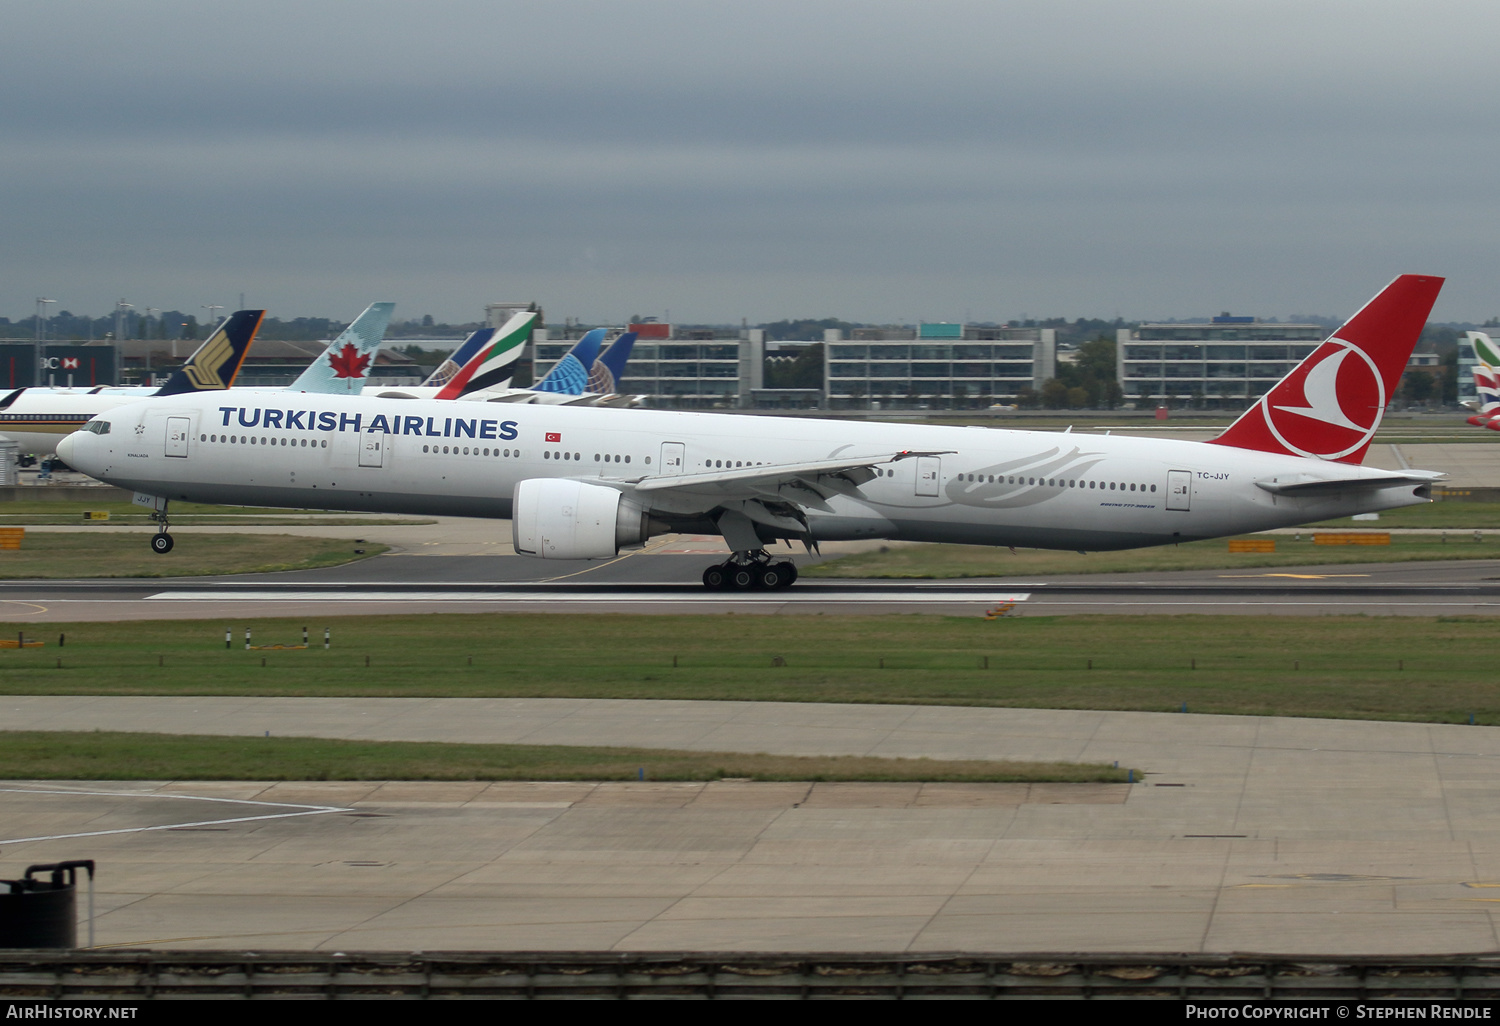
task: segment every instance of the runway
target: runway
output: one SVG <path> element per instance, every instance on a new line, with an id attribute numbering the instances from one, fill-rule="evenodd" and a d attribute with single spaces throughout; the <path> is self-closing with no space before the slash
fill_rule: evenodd
<path id="1" fill-rule="evenodd" d="M 1470 953 L 1500 949 L 1499 727 L 1145 713 L 782 703 L 524 699 L 353 699 L 37 696 L 0 699 L 6 724 L 28 729 L 124 729 L 385 739 L 639 745 L 777 753 L 1115 761 L 1147 772 L 1135 785 L 479 782 L 16 782 L 0 785 L 0 864 L 17 876 L 24 865 L 84 857 L 99 860 L 97 942 L 104 947 L 362 950 L 492 950 L 992 952 L 1320 952 L 1328 954 Z"/>
<path id="2" fill-rule="evenodd" d="M 708 591 L 697 580 L 707 560 L 703 554 L 641 554 L 608 562 L 546 565 L 514 556 L 385 556 L 340 567 L 293 573 L 221 577 L 0 582 L 0 615 L 17 622 L 63 622 L 326 614 L 331 602 L 374 613 L 507 612 L 813 615 L 899 613 L 981 615 L 1011 604 L 1016 615 L 1136 614 L 1421 615 L 1500 615 L 1500 566 L 1489 560 L 1363 564 L 1317 567 L 934 581 L 800 579 L 790 590 Z"/>

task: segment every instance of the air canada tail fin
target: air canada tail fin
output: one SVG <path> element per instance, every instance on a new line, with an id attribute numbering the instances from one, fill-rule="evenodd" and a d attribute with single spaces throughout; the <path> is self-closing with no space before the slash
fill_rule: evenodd
<path id="1" fill-rule="evenodd" d="M 531 332 L 538 315 L 535 311 L 517 313 L 498 331 L 489 346 L 469 360 L 435 397 L 439 399 L 456 399 L 460 396 L 485 389 L 506 387 L 513 375 L 514 368 L 531 336 Z"/>
<path id="2" fill-rule="evenodd" d="M 226 318 L 210 336 L 154 395 L 163 396 L 198 391 L 229 389 L 243 362 L 264 316 L 264 310 L 241 310 Z"/>
<path id="3" fill-rule="evenodd" d="M 1354 464 L 1360 464 L 1426 323 L 1444 279 L 1430 276 L 1402 275 L 1392 282 L 1272 388 L 1212 443 L 1216 444 Z"/>
<path id="4" fill-rule="evenodd" d="M 589 380 L 590 369 L 597 360 L 601 343 L 608 329 L 598 328 L 589 331 L 566 353 L 541 381 L 532 387 L 534 391 L 574 395 L 583 395 Z"/>
<path id="5" fill-rule="evenodd" d="M 331 394 L 358 394 L 368 379 L 368 372 L 381 346 L 395 304 L 391 302 L 378 302 L 372 304 L 319 355 L 288 388 L 292 391 Z"/>
<path id="6" fill-rule="evenodd" d="M 605 395 L 617 393 L 623 377 L 623 371 L 638 336 L 636 332 L 626 332 L 613 341 L 605 352 L 601 354 L 592 367 L 586 388 L 587 392 Z"/>

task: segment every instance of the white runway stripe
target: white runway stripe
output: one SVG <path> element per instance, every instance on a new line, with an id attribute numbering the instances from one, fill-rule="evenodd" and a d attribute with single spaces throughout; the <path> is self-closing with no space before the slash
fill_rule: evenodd
<path id="1" fill-rule="evenodd" d="M 684 589 L 678 594 L 622 594 L 616 591 L 546 590 L 508 590 L 412 592 L 354 590 L 344 591 L 167 591 L 146 596 L 147 600 L 170 601 L 369 602 L 511 602 L 582 603 L 619 602 L 634 604 L 675 604 L 704 600 L 778 604 L 842 602 L 875 603 L 998 603 L 1027 601 L 1031 593 L 938 592 L 800 591 L 793 589 L 785 591 L 745 592 Z"/>
<path id="2" fill-rule="evenodd" d="M 0 788 L 0 792 L 10 793 L 152 799 L 211 802 L 296 810 L 239 817 L 190 821 L 135 827 L 0 839 L 0 844 L 9 844 L 212 826 L 236 823 L 354 811 L 350 808 L 203 796 L 168 794 L 153 792 L 60 790 L 32 788 Z"/>

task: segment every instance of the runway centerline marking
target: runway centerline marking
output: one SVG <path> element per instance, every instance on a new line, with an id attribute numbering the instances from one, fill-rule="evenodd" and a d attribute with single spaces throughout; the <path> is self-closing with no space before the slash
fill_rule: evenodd
<path id="1" fill-rule="evenodd" d="M 298 811 L 138 827 L 16 838 L 0 839 L 0 844 L 9 844 L 187 828 L 355 811 L 349 808 L 202 796 L 123 791 L 89 791 L 30 788 L 0 788 L 0 793 L 7 793 L 135 798 L 215 802 L 276 808 L 302 810 Z"/>

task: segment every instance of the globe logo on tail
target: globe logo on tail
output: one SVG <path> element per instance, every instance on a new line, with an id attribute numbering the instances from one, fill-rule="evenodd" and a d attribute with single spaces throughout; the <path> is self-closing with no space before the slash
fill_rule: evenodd
<path id="1" fill-rule="evenodd" d="M 1261 399 L 1262 412 L 1269 430 L 1287 450 L 1308 457 L 1334 461 L 1363 449 L 1375 435 L 1386 401 L 1385 386 L 1376 364 L 1361 348 L 1334 336 Z"/>

